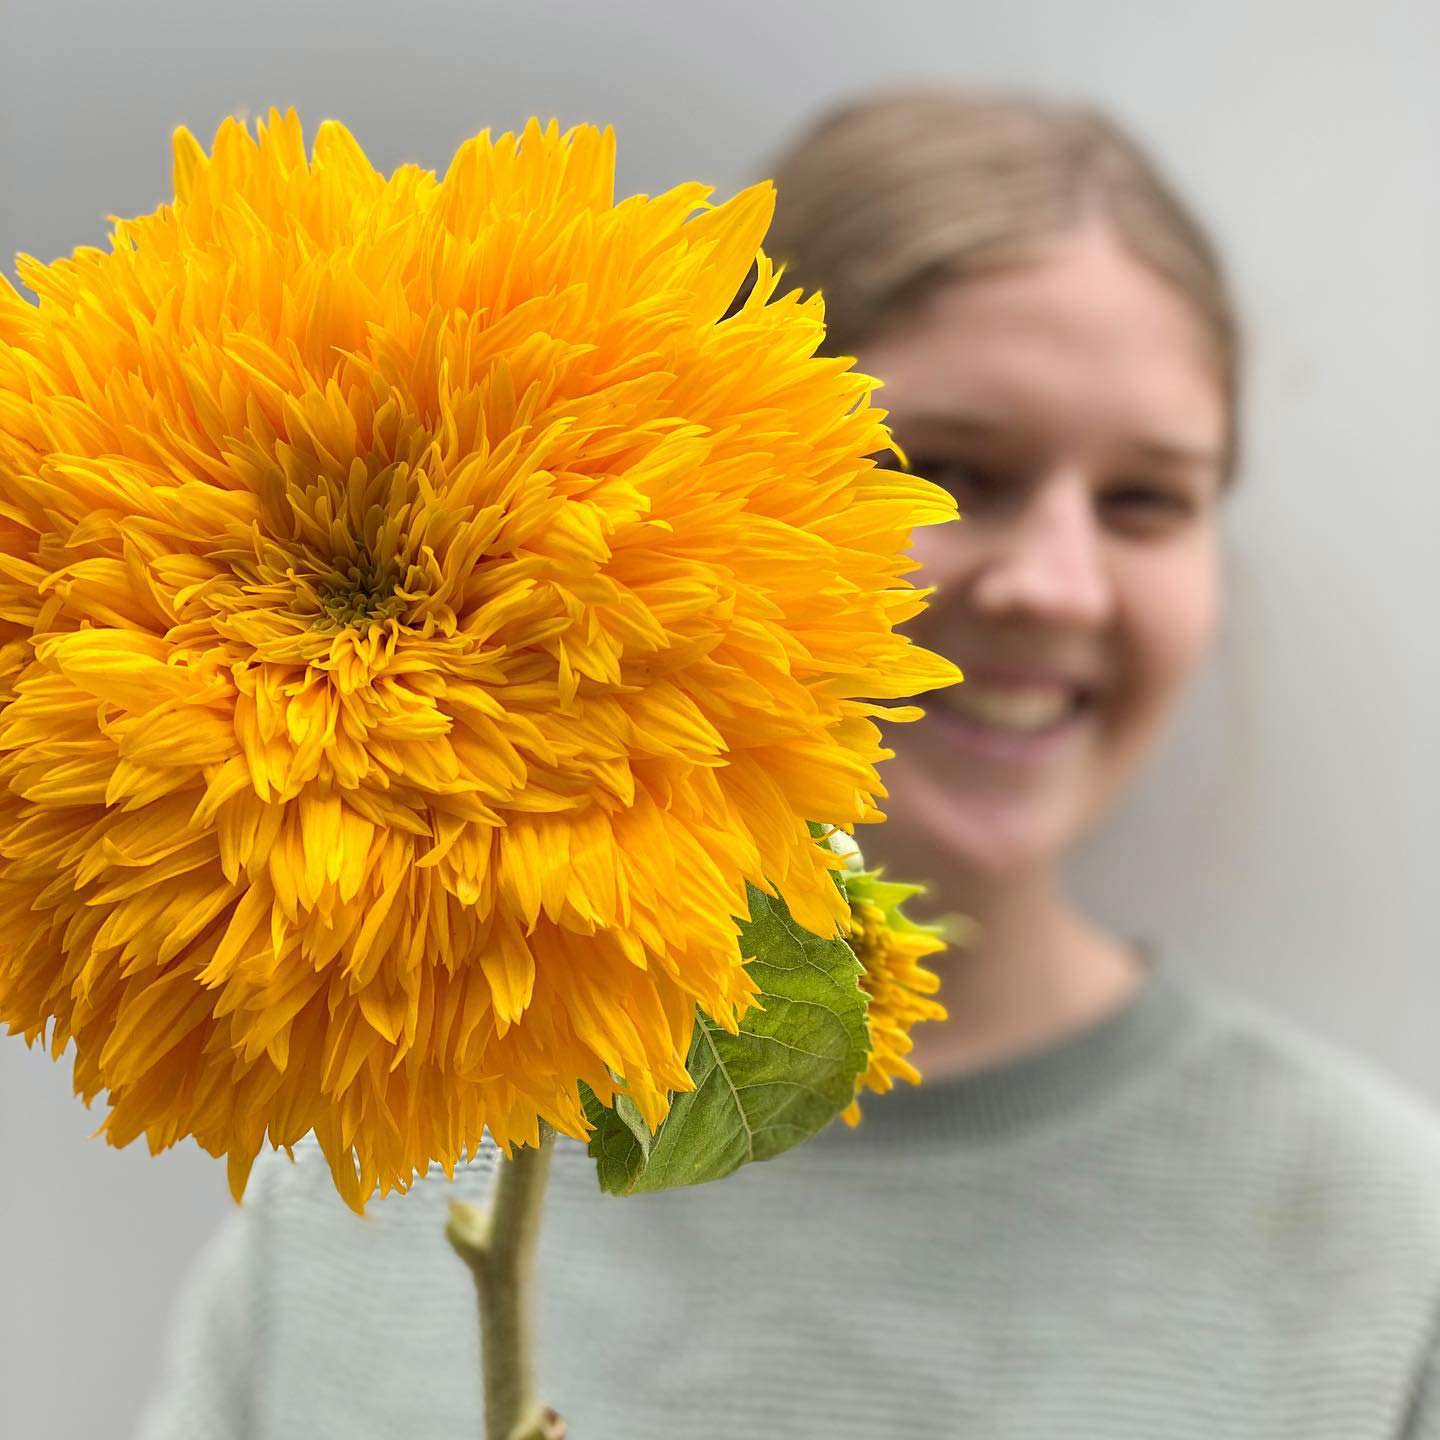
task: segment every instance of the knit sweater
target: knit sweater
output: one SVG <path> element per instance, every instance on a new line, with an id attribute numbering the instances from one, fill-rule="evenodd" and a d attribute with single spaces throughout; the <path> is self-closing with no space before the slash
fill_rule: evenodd
<path id="1" fill-rule="evenodd" d="M 1154 965 L 1126 1006 L 1060 1043 L 984 1071 L 867 1100 L 859 1129 L 833 1128 L 798 1150 L 698 1189 L 622 1200 L 600 1194 L 583 1146 L 562 1140 L 555 1156 L 540 1257 L 543 1396 L 567 1416 L 575 1440 L 887 1439 L 903 1435 L 1048 1440 L 1440 1440 L 1440 1122 L 1428 1107 L 1357 1060 L 1268 1013 L 1168 967 Z M 494 1159 L 485 1151 L 450 1183 L 438 1174 L 354 1217 L 339 1202 L 317 1149 L 260 1165 L 247 1203 L 230 1217 L 182 1296 L 162 1383 L 141 1426 L 140 1440 L 370 1440 L 481 1435 L 477 1324 L 470 1276 L 442 1239 L 447 1198 L 483 1199 Z"/>

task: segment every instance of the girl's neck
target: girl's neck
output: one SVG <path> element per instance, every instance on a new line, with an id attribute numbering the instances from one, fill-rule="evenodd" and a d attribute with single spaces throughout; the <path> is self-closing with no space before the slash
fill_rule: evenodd
<path id="1" fill-rule="evenodd" d="M 973 938 L 935 957 L 934 967 L 942 978 L 940 998 L 950 1014 L 947 1022 L 923 1024 L 914 1029 L 912 1060 L 929 1080 L 989 1067 L 1048 1046 L 1096 1022 L 1126 1004 L 1142 979 L 1143 963 L 1135 952 L 1091 924 L 1069 901 L 1054 866 L 1041 866 L 1003 881 L 977 876 L 931 852 L 924 874 L 904 865 L 898 853 L 893 865 L 878 853 L 866 863 L 883 863 L 892 879 L 925 882 L 928 892 L 906 908 L 919 919 L 957 913 L 973 923 Z"/>

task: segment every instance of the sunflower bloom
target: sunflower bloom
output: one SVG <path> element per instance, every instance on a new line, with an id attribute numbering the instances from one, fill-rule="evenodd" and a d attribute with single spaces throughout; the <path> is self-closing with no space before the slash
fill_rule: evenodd
<path id="1" fill-rule="evenodd" d="M 882 881 L 880 872 L 853 868 L 853 862 L 844 875 L 850 908 L 845 934 L 862 967 L 860 983 L 869 998 L 867 1018 L 871 1049 L 867 1069 L 857 1082 L 857 1096 L 866 1089 L 880 1094 L 891 1089 L 897 1077 L 918 1085 L 922 1074 L 905 1058 L 914 1046 L 910 1033 L 916 1023 L 947 1019 L 947 1010 L 933 997 L 941 987 L 939 977 L 920 962 L 947 948 L 939 926 L 917 924 L 903 915 L 902 902 L 923 890 L 921 886 Z M 861 1113 L 857 1099 L 841 1115 L 851 1125 L 859 1124 Z"/>
<path id="2" fill-rule="evenodd" d="M 209 151 L 177 131 L 174 203 L 114 227 L 110 248 L 17 267 L 37 303 L 0 281 L 0 1022 L 60 1055 L 74 1041 L 76 1091 L 107 1096 L 107 1138 L 164 1148 L 187 1136 L 227 1161 L 237 1197 L 262 1144 L 287 1146 L 313 1131 L 352 1207 L 472 1152 L 486 1126 L 503 1148 L 536 1141 L 539 1121 L 585 1136 L 578 1081 L 607 1101 L 623 1088 L 653 1126 L 679 1089 L 697 1007 L 733 1029 L 755 995 L 736 941 L 748 883 L 784 897 L 799 924 L 832 936 L 848 916 L 806 818 L 845 828 L 879 820 L 880 719 L 915 719 L 914 707 L 881 705 L 959 678 L 952 666 L 895 633 L 924 603 L 905 552 L 912 528 L 954 517 L 944 491 L 867 459 L 889 445 L 871 380 L 814 353 L 824 331 L 821 299 L 786 293 L 760 247 L 774 203 L 767 183 L 716 206 L 699 184 L 614 203 L 611 132 L 551 125 L 464 143 L 442 178 L 409 164 L 383 177 L 339 123 L 321 125 L 308 158 L 298 119 L 274 112 L 255 131 L 227 120 Z M 741 308 L 725 315 L 753 263 L 759 278 Z"/>

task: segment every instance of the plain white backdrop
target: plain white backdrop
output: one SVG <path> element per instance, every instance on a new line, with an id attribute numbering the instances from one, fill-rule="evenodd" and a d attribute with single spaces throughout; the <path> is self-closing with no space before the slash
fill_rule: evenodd
<path id="1" fill-rule="evenodd" d="M 345 120 L 381 169 L 409 159 L 442 169 L 459 140 L 484 127 L 513 129 L 531 113 L 616 126 L 622 194 L 702 178 L 727 193 L 764 173 L 766 156 L 825 101 L 878 85 L 920 80 L 1051 91 L 1100 101 L 1149 142 L 1222 241 L 1238 285 L 1252 343 L 1244 475 L 1228 519 L 1232 598 L 1221 647 L 1140 793 L 1077 866 L 1076 886 L 1117 926 L 1324 1032 L 1440 1098 L 1440 908 L 1435 902 L 1440 754 L 1440 429 L 1434 421 L 1440 378 L 1440 9 L 1428 0 L 1212 0 L 1205 5 L 1104 0 L 824 0 L 666 0 L 375 3 L 6 0 L 0 7 L 0 264 L 22 249 L 46 259 L 104 239 L 106 214 L 145 212 L 169 196 L 169 132 L 183 121 L 206 143 L 224 114 L 296 104 L 309 132 L 328 115 Z M 99 1120 L 69 1095 L 69 1068 L 0 1036 L 0 1390 L 6 1435 L 72 1440 L 125 1436 L 155 1375 L 159 1337 L 180 1276 L 229 1203 L 222 1166 L 189 1147 L 156 1159 L 86 1141 Z"/>

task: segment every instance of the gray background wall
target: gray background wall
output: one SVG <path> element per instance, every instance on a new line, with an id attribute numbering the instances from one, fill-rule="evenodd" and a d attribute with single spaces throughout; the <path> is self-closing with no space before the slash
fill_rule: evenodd
<path id="1" fill-rule="evenodd" d="M 961 0 L 692 3 L 688 0 L 560 0 L 201 4 L 191 0 L 134 0 L 122 5 L 0 0 L 0 254 L 56 255 L 102 238 L 106 212 L 140 213 L 168 196 L 170 129 L 183 120 L 206 142 L 225 112 L 296 103 L 309 130 L 325 115 L 343 118 L 382 169 L 411 158 L 441 169 L 457 141 L 484 126 L 511 128 L 532 112 L 617 126 L 622 192 L 704 177 L 729 192 L 820 102 L 874 84 L 919 79 L 1036 87 L 1098 98 L 1147 138 L 1212 223 L 1231 258 L 1253 337 L 1247 474 L 1231 511 L 1232 606 L 1221 650 L 1140 794 L 1077 865 L 1077 885 L 1119 927 L 1157 937 L 1186 959 L 1356 1049 L 1440 1098 L 1440 914 L 1429 879 L 1438 857 L 1432 816 L 1440 789 L 1440 572 L 1440 432 L 1434 423 L 1440 314 L 1440 8 L 1425 0 L 1211 0 L 1205 5 L 1110 0 Z M 157 1338 L 182 1270 L 227 1206 L 222 1168 L 190 1148 L 155 1159 L 86 1142 L 97 1121 L 68 1096 L 68 1068 L 0 1039 L 0 1383 L 7 1434 L 49 1437 L 124 1436 L 155 1373 Z"/>

